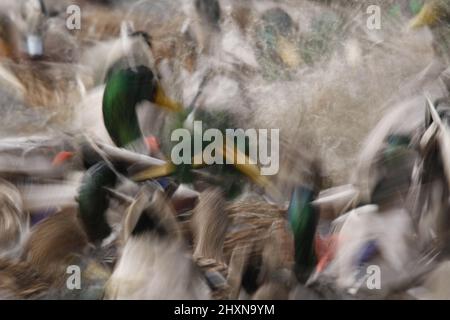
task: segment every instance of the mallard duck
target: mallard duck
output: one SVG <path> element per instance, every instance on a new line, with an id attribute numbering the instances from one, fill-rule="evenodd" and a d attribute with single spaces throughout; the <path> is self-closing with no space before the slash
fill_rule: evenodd
<path id="1" fill-rule="evenodd" d="M 140 122 L 137 111 L 142 104 L 152 116 L 151 124 L 146 124 L 147 128 L 161 119 L 159 108 L 148 108 L 147 104 L 151 103 L 170 110 L 179 110 L 180 106 L 166 96 L 154 68 L 151 53 L 151 43 L 146 33 L 136 32 L 127 24 L 123 22 L 121 38 L 110 45 L 105 43 L 105 48 L 98 46 L 88 52 L 86 60 L 92 63 L 92 55 L 98 55 L 98 50 L 102 51 L 107 47 L 110 52 L 104 64 L 94 67 L 99 78 L 95 81 L 99 86 L 91 91 L 78 107 L 77 116 L 80 129 L 105 142 L 113 142 L 120 147 L 124 147 L 133 142 L 137 143 L 141 141 L 142 152 L 146 153 L 142 133 L 146 129 L 140 127 Z M 101 123 L 100 128 L 97 123 Z M 104 82 L 105 86 L 100 85 Z"/>
<path id="2" fill-rule="evenodd" d="M 318 297 L 320 296 L 304 286 L 316 267 L 318 259 L 315 252 L 316 238 L 316 230 L 319 219 L 319 214 L 313 203 L 316 194 L 307 187 L 300 187 L 294 190 L 288 212 L 273 205 L 259 202 L 253 203 L 248 200 L 241 200 L 231 206 L 229 210 L 233 219 L 233 226 L 229 232 L 225 244 L 226 252 L 230 250 L 230 246 L 234 248 L 230 258 L 229 284 L 231 288 L 231 297 L 250 295 L 255 299 L 281 298 L 286 299 L 292 295 L 290 290 L 297 290 L 300 285 L 303 293 L 294 293 L 294 298 Z"/>
<path id="3" fill-rule="evenodd" d="M 82 254 L 88 245 L 87 238 L 77 219 L 76 210 L 67 209 L 55 214 L 38 224 L 32 229 L 25 245 L 23 254 L 24 260 L 29 262 L 37 271 L 50 276 L 55 273 L 61 275 L 61 282 L 65 278 L 62 276 L 66 271 L 67 266 L 73 264 L 75 256 Z"/>
<path id="4" fill-rule="evenodd" d="M 49 124 L 60 125 L 66 121 L 70 112 L 70 108 L 82 95 L 76 79 L 78 72 L 75 66 L 60 61 L 56 62 L 50 56 L 45 59 L 31 59 L 27 53 L 22 53 L 20 46 L 20 39 L 21 33 L 14 21 L 5 15 L 1 15 L 0 32 L 3 57 L 0 67 L 0 78 L 5 92 L 0 103 L 3 109 L 19 120 L 28 121 L 31 130 L 45 131 Z M 35 117 L 36 122 L 28 120 Z M 44 50 L 44 57 L 47 52 Z"/>
<path id="5" fill-rule="evenodd" d="M 103 289 L 105 282 L 109 277 L 110 272 L 103 256 L 99 256 L 88 247 L 88 239 L 77 216 L 76 208 L 67 208 L 49 217 L 33 227 L 25 244 L 22 256 L 22 262 L 39 275 L 40 279 L 44 279 L 48 288 L 44 296 L 38 298 L 93 299 L 100 299 L 103 295 Z M 83 284 L 81 290 L 72 290 L 67 286 L 68 272 L 70 266 L 77 266 L 80 271 L 81 280 Z"/>
<path id="6" fill-rule="evenodd" d="M 441 139 L 448 134 L 433 136 L 438 125 L 444 131 L 439 115 L 445 119 L 448 108 L 443 100 L 439 100 L 439 114 L 429 99 L 427 111 L 420 107 L 421 118 L 414 114 L 419 122 L 407 130 L 398 128 L 396 134 L 387 135 L 384 144 L 377 153 L 373 168 L 377 178 L 369 198 L 373 204 L 360 206 L 334 221 L 335 230 L 337 237 L 335 257 L 324 273 L 337 278 L 337 287 L 351 294 L 356 294 L 360 297 L 366 296 L 387 297 L 405 293 L 406 289 L 415 285 L 434 265 L 436 259 L 446 255 L 447 248 L 444 244 L 448 238 L 446 213 L 448 193 L 448 182 L 442 179 L 443 166 L 448 162 L 444 152 L 440 160 L 436 151 L 444 146 Z M 381 290 L 375 291 L 366 290 L 367 268 L 374 265 L 381 269 Z M 431 137 L 440 137 L 438 142 Z M 425 122 L 423 113 L 428 115 Z"/>
<path id="7" fill-rule="evenodd" d="M 8 57 L 17 62 L 24 62 L 29 60 L 65 63 L 69 63 L 74 62 L 78 59 L 79 47 L 74 38 L 65 25 L 65 17 L 57 11 L 53 10 L 53 5 L 47 6 L 45 1 L 41 0 L 28 0 L 21 2 L 19 13 L 17 15 L 12 9 L 8 17 L 2 17 L 4 26 L 2 29 L 9 32 L 3 35 L 3 41 L 4 47 L 8 48 L 7 53 L 1 56 Z M 67 5 L 64 8 L 64 13 Z"/>
<path id="8" fill-rule="evenodd" d="M 0 296 L 7 299 L 57 299 L 64 298 L 99 299 L 103 294 L 103 284 L 109 276 L 108 269 L 99 258 L 90 253 L 86 236 L 77 218 L 75 208 L 67 208 L 58 212 L 31 228 L 29 233 L 24 234 L 25 239 L 20 255 L 2 258 L 0 264 L 0 277 L 2 281 L 0 288 Z M 83 283 L 81 290 L 70 290 L 66 283 L 68 279 L 67 269 L 74 265 L 80 268 L 80 273 Z"/>
<path id="9" fill-rule="evenodd" d="M 301 64 L 299 52 L 295 44 L 296 27 L 292 18 L 287 12 L 280 8 L 274 8 L 266 11 L 262 14 L 260 22 L 255 30 L 256 42 L 256 46 L 259 52 L 257 56 L 260 65 L 265 71 L 265 75 L 269 78 L 279 78 L 284 79 L 289 78 L 289 70 L 294 69 Z"/>
<path id="10" fill-rule="evenodd" d="M 263 187 L 269 185 L 266 177 L 261 174 L 258 166 L 250 163 L 248 158 L 249 148 L 249 142 L 245 139 L 245 146 L 241 149 L 226 145 L 227 134 L 226 130 L 237 127 L 237 115 L 230 110 L 208 108 L 208 105 L 196 106 L 195 102 L 181 112 L 173 113 L 160 131 L 161 148 L 164 154 L 173 156 L 176 142 L 168 140 L 174 130 L 179 129 L 195 136 L 188 142 L 191 149 L 188 155 L 182 155 L 179 150 L 177 156 L 188 157 L 192 161 L 184 161 L 176 166 L 172 160 L 162 167 L 143 170 L 132 178 L 139 181 L 157 178 L 161 176 L 171 176 L 181 183 L 194 183 L 196 188 L 202 189 L 209 185 L 220 185 L 224 192 L 227 199 L 239 196 L 242 192 L 244 186 L 243 181 L 250 181 Z M 222 144 L 223 150 L 219 149 L 214 159 L 223 159 L 207 166 L 207 161 L 202 160 L 200 164 L 198 159 L 202 159 L 204 151 L 208 148 L 208 144 L 203 142 L 199 151 L 193 147 L 196 139 L 195 126 L 198 122 L 202 124 L 202 130 L 208 128 L 218 129 L 222 135 L 223 140 Z M 236 163 L 236 159 L 245 159 L 245 163 Z M 222 179 L 218 179 L 217 175 L 221 175 Z"/>
<path id="11" fill-rule="evenodd" d="M 375 186 L 380 178 L 379 175 L 380 171 L 375 169 L 375 165 L 383 162 L 387 158 L 383 156 L 384 151 L 405 149 L 408 145 L 407 140 L 411 141 L 410 151 L 418 150 L 417 143 L 417 139 L 421 134 L 427 102 L 424 94 L 415 94 L 415 92 L 425 90 L 430 96 L 433 101 L 437 100 L 448 95 L 448 90 L 443 82 L 442 65 L 428 68 L 410 83 L 405 86 L 405 91 L 400 94 L 400 102 L 395 103 L 383 118 L 378 123 L 368 136 L 363 148 L 360 153 L 356 169 L 351 180 L 360 192 L 360 200 L 364 203 L 370 203 L 370 197 Z M 402 144 L 397 144 L 403 140 L 407 142 Z"/>
<path id="12" fill-rule="evenodd" d="M 101 150 L 91 150 L 87 149 L 84 153 L 94 152 L 94 156 L 87 154 L 84 165 L 87 171 L 83 173 L 77 192 L 76 200 L 78 205 L 78 211 L 79 217 L 91 243 L 97 247 L 101 248 L 112 240 L 116 239 L 122 227 L 122 221 L 124 218 L 123 212 L 130 203 L 139 190 L 139 186 L 126 178 L 123 174 L 131 164 L 127 161 L 120 158 L 116 159 L 113 157 L 109 160 L 104 156 L 97 154 Z M 131 161 L 139 160 L 139 157 L 131 158 Z M 164 185 L 168 191 L 171 187 L 168 185 Z"/>
<path id="13" fill-rule="evenodd" d="M 310 162 L 308 170 L 304 170 L 304 174 L 293 178 L 297 184 L 292 190 L 289 204 L 287 208 L 287 217 L 292 232 L 294 245 L 293 271 L 297 279 L 301 284 L 305 284 L 317 264 L 315 249 L 316 230 L 319 222 L 320 214 L 313 202 L 317 197 L 322 184 L 320 170 L 318 163 Z"/>
<path id="14" fill-rule="evenodd" d="M 135 143 L 143 138 L 136 113 L 136 108 L 140 102 L 147 101 L 155 103 L 159 106 L 169 108 L 169 110 L 176 111 L 180 110 L 179 106 L 169 100 L 164 93 L 154 73 L 148 68 L 144 66 L 138 66 L 136 69 L 130 68 L 119 70 L 112 73 L 108 80 L 105 90 L 103 102 L 103 117 L 106 129 L 117 146 L 122 147 Z"/>
<path id="15" fill-rule="evenodd" d="M 99 248 L 103 247 L 103 241 L 110 236 L 115 237 L 121 228 L 121 222 L 123 218 L 122 205 L 128 206 L 139 189 L 138 185 L 129 180 L 125 176 L 132 166 L 145 166 L 164 163 L 163 161 L 107 145 L 98 145 L 88 138 L 81 140 L 80 145 L 76 145 L 72 151 L 63 151 L 58 153 L 53 160 L 52 166 L 59 170 L 74 170 L 82 177 L 74 182 L 75 193 L 72 193 L 72 200 L 76 201 L 73 205 L 77 206 L 79 218 L 91 244 Z M 170 181 L 164 181 L 163 186 L 171 196 L 173 193 Z M 182 202 L 193 195 L 184 196 L 180 193 L 175 200 Z M 71 178 L 67 176 L 66 181 Z M 183 205 L 180 210 L 184 209 Z"/>
<path id="16" fill-rule="evenodd" d="M 103 123 L 106 132 L 101 132 L 102 137 L 97 136 L 93 138 L 103 138 L 103 142 L 111 141 L 121 148 L 128 148 L 143 153 L 149 153 L 148 146 L 142 132 L 137 113 L 137 107 L 144 102 L 156 104 L 155 113 L 158 114 L 160 107 L 165 107 L 171 110 L 177 110 L 181 107 L 166 96 L 155 74 L 149 66 L 151 62 L 149 56 L 150 44 L 144 34 L 139 33 L 131 34 L 125 30 L 122 36 L 124 42 L 131 42 L 129 49 L 123 51 L 124 55 L 116 57 L 109 69 L 105 74 L 106 85 L 103 93 L 102 110 L 95 109 L 94 111 L 101 111 L 101 120 L 97 114 L 92 118 Z M 123 173 L 126 167 L 120 167 L 114 168 L 104 162 L 104 159 L 98 159 L 99 163 L 88 171 L 85 177 L 83 186 L 80 191 L 80 213 L 88 227 L 91 222 L 90 218 L 102 224 L 102 227 L 94 223 L 96 232 L 102 229 L 102 234 L 98 237 L 89 232 L 92 240 L 102 240 L 110 231 L 104 217 L 105 212 L 108 207 L 107 194 L 104 189 L 106 187 L 115 188 L 118 171 Z M 102 95 L 102 88 L 97 92 Z M 92 207 L 93 203 L 98 205 Z M 95 126 L 99 125 L 94 121 Z"/>
<path id="17" fill-rule="evenodd" d="M 181 110 L 182 108 L 177 104 L 168 99 L 162 91 L 161 87 L 153 69 L 149 66 L 140 66 L 137 71 L 131 68 L 125 67 L 122 71 L 112 72 L 106 86 L 105 92 L 103 98 L 103 113 L 104 123 L 108 132 L 107 136 L 111 136 L 121 147 L 125 143 L 137 140 L 134 147 L 145 145 L 141 131 L 145 133 L 152 133 L 152 128 L 148 128 L 153 126 L 153 133 L 157 132 L 157 137 L 165 141 L 167 140 L 168 127 L 165 122 L 166 115 L 162 108 L 148 108 L 144 105 L 139 108 L 145 114 L 142 119 L 146 119 L 144 126 L 138 126 L 143 123 L 139 111 L 137 115 L 135 110 L 140 100 L 146 100 L 173 110 Z M 131 96 L 133 91 L 128 90 L 132 81 L 138 81 L 145 80 L 148 84 L 148 91 L 144 85 L 140 93 L 136 93 L 136 97 Z M 190 113 L 190 111 L 178 113 L 175 117 L 175 123 L 183 122 Z M 125 113 L 130 120 L 118 122 L 117 115 Z M 101 88 L 96 95 L 99 97 L 101 93 Z M 167 144 L 163 142 L 163 147 L 168 148 Z M 126 103 L 117 103 L 125 99 Z M 216 117 L 210 115 L 209 118 Z M 122 136 L 127 136 L 125 140 Z M 116 85 L 120 82 L 121 86 Z M 119 66 L 117 65 L 111 70 Z M 188 110 L 192 111 L 192 107 Z"/>
<path id="18" fill-rule="evenodd" d="M 171 208 L 168 206 L 164 195 L 158 191 L 152 194 L 151 201 L 147 192 L 141 193 L 129 209 L 124 226 L 124 235 L 125 243 L 119 260 L 107 284 L 105 296 L 106 299 L 207 299 L 211 296 L 209 290 L 193 261 L 186 254 L 186 248 L 181 239 L 180 231 Z"/>
<path id="19" fill-rule="evenodd" d="M 108 165 L 103 162 L 101 162 L 91 167 L 84 176 L 82 184 L 78 194 L 79 213 L 87 234 L 91 242 L 96 243 L 100 242 L 110 234 L 112 230 L 107 221 L 106 212 L 109 207 L 109 201 L 107 187 L 113 188 L 118 178 Z"/>
<path id="20" fill-rule="evenodd" d="M 383 118 L 370 135 L 361 155 L 359 166 L 367 168 L 355 175 L 357 188 L 360 192 L 360 197 L 354 205 L 371 203 L 379 205 L 382 212 L 385 205 L 392 206 L 396 203 L 401 208 L 405 208 L 413 220 L 413 225 L 418 238 L 416 247 L 423 251 L 428 250 L 433 247 L 445 250 L 448 236 L 447 231 L 445 214 L 447 206 L 447 183 L 442 177 L 442 164 L 434 138 L 429 138 L 434 136 L 429 114 L 426 99 L 422 94 L 405 99 Z M 441 67 L 428 69 L 420 77 L 420 81 L 414 82 L 414 86 L 426 91 L 432 101 L 439 101 L 441 113 L 445 114 L 445 102 L 448 91 L 443 81 L 446 73 L 439 75 Z M 427 120 L 423 117 L 428 113 Z"/>

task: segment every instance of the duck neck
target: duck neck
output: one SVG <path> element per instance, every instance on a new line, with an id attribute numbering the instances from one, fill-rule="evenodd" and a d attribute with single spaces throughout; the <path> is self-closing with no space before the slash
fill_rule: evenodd
<path id="1" fill-rule="evenodd" d="M 108 79 L 103 98 L 103 118 L 105 126 L 110 136 L 115 144 L 120 147 L 124 147 L 137 140 L 142 139 L 136 108 L 141 101 L 151 101 L 151 95 L 151 88 L 152 80 L 150 75 L 146 76 L 146 70 L 133 71 L 132 69 L 124 69 L 112 72 Z"/>
<path id="2" fill-rule="evenodd" d="M 131 144 L 136 141 L 142 140 L 142 135 L 140 129 L 135 107 L 124 105 L 113 111 L 118 113 L 112 118 L 104 112 L 104 118 L 105 126 L 110 136 L 115 144 L 119 147 L 125 147 Z"/>
<path id="3" fill-rule="evenodd" d="M 318 214 L 312 204 L 315 197 L 315 192 L 307 187 L 296 187 L 292 195 L 291 202 L 288 211 L 292 230 L 294 235 L 295 249 L 295 272 L 299 281 L 306 282 L 316 263 L 314 244 L 315 235 L 318 222 Z"/>
<path id="4" fill-rule="evenodd" d="M 105 187 L 114 187 L 117 178 L 115 174 L 107 164 L 103 162 L 99 162 L 88 170 L 83 178 L 81 187 L 78 195 L 79 213 L 86 232 L 91 242 L 95 243 L 99 243 L 111 233 L 111 228 L 108 223 L 106 217 L 106 213 L 109 206 L 109 197 Z"/>

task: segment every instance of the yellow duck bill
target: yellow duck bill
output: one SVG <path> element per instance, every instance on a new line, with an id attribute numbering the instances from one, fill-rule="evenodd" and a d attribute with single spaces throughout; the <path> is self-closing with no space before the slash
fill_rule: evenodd
<path id="1" fill-rule="evenodd" d="M 442 7 L 446 5 L 438 1 L 433 1 L 428 3 L 424 4 L 420 12 L 410 21 L 409 26 L 410 29 L 416 29 L 428 26 L 428 27 L 432 27 L 436 25 L 440 20 L 444 13 L 444 8 Z"/>
<path id="2" fill-rule="evenodd" d="M 265 176 L 261 175 L 259 167 L 256 165 L 250 164 L 247 156 L 238 150 L 234 150 L 231 148 L 225 148 L 222 154 L 225 160 L 232 162 L 236 169 L 251 179 L 255 183 L 261 187 L 266 187 L 270 185 L 269 180 Z M 141 181 L 159 178 L 170 175 L 174 172 L 176 168 L 174 164 L 170 163 L 165 163 L 167 164 L 157 166 L 153 166 L 140 172 L 133 176 L 133 181 Z M 238 164 L 236 159 L 240 157 L 246 160 L 246 163 Z M 204 166 L 204 162 L 199 165 L 193 166 L 196 168 Z"/>
<path id="3" fill-rule="evenodd" d="M 178 112 L 182 110 L 182 106 L 168 97 L 160 85 L 158 83 L 156 90 L 154 101 L 156 104 L 162 107 L 174 112 Z"/>
<path id="4" fill-rule="evenodd" d="M 153 166 L 138 173 L 132 177 L 132 180 L 139 182 L 158 178 L 170 175 L 171 174 L 175 171 L 176 167 L 171 163 L 167 163 L 162 165 L 157 166 Z"/>

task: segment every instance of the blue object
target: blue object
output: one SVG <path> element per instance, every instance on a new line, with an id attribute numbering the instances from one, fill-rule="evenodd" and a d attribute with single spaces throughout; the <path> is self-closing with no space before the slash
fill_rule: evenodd
<path id="1" fill-rule="evenodd" d="M 164 177 L 160 178 L 159 178 L 156 180 L 159 185 L 165 190 L 166 190 L 166 189 L 170 184 L 170 180 L 168 178 Z"/>
<path id="2" fill-rule="evenodd" d="M 357 266 L 360 267 L 367 263 L 368 262 L 379 252 L 378 249 L 378 245 L 376 239 L 371 239 L 373 240 L 370 240 L 366 243 L 362 247 L 356 262 L 357 262 Z"/>
<path id="3" fill-rule="evenodd" d="M 37 224 L 43 220 L 56 213 L 57 211 L 57 209 L 53 207 L 49 207 L 49 208 L 38 211 L 32 213 L 30 217 L 30 222 L 31 226 L 33 226 Z"/>

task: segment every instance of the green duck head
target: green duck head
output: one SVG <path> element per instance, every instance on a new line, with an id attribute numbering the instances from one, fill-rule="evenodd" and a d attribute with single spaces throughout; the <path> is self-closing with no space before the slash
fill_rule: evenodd
<path id="1" fill-rule="evenodd" d="M 372 192 L 371 198 L 371 202 L 380 206 L 384 206 L 393 203 L 400 199 L 399 195 L 404 194 L 408 190 L 411 183 L 411 176 L 417 157 L 417 153 L 413 146 L 411 137 L 406 134 L 390 134 L 386 139 L 384 149 L 381 151 L 380 156 L 376 164 L 377 170 L 377 181 Z"/>
<path id="2" fill-rule="evenodd" d="M 256 46 L 258 50 L 257 58 L 263 70 L 264 77 L 271 80 L 282 79 L 290 79 L 291 77 L 289 70 L 297 68 L 302 63 L 298 48 L 298 44 L 296 36 L 297 32 L 297 27 L 289 14 L 280 8 L 274 8 L 266 11 L 262 14 L 261 19 L 256 28 L 255 33 Z"/>
<path id="3" fill-rule="evenodd" d="M 315 235 L 318 223 L 319 217 L 317 210 L 313 207 L 312 202 L 316 196 L 316 191 L 304 186 L 298 186 L 293 190 L 290 203 L 288 209 L 288 217 L 294 237 L 295 251 L 295 262 L 294 271 L 299 281 L 305 283 L 316 265 L 316 258 L 314 246 Z"/>
<path id="4" fill-rule="evenodd" d="M 388 158 L 399 149 L 407 148 L 410 146 L 411 142 L 411 138 L 409 135 L 399 134 L 391 134 L 387 137 L 386 142 L 386 148 L 384 154 L 385 157 Z"/>
<path id="5" fill-rule="evenodd" d="M 291 39 L 294 33 L 295 29 L 294 23 L 290 15 L 286 12 L 280 8 L 275 8 L 267 10 L 263 13 L 261 17 L 261 21 L 257 28 L 258 46 L 264 48 L 264 50 L 273 51 L 276 53 L 279 51 L 279 47 L 280 39 Z"/>
<path id="6" fill-rule="evenodd" d="M 262 18 L 265 32 L 272 35 L 276 34 L 288 37 L 292 32 L 294 28 L 294 23 L 290 15 L 281 8 L 274 8 L 270 9 L 263 13 Z"/>
<path id="7" fill-rule="evenodd" d="M 171 175 L 180 183 L 193 183 L 201 190 L 211 185 L 220 186 L 227 200 L 233 199 L 242 194 L 243 188 L 250 181 L 263 188 L 271 186 L 269 180 L 261 174 L 258 166 L 250 163 L 248 158 L 250 138 L 244 136 L 243 147 L 238 143 L 235 149 L 226 144 L 226 129 L 232 129 L 236 120 L 229 111 L 223 110 L 207 111 L 199 108 L 192 110 L 188 108 L 176 114 L 170 120 L 164 128 L 163 137 L 170 137 L 172 132 L 177 129 L 187 130 L 191 138 L 185 144 L 185 139 L 163 143 L 163 152 L 170 156 L 177 146 L 179 150 L 174 153 L 184 158 L 187 151 L 191 161 L 176 164 L 169 162 L 164 165 L 150 167 L 139 172 L 131 178 L 136 181 L 143 181 Z M 197 120 L 202 122 L 201 132 L 213 127 L 222 133 L 223 148 L 211 148 L 210 142 L 202 141 L 199 152 L 195 149 L 195 133 L 194 124 Z M 217 160 L 216 156 L 222 159 L 222 163 L 215 162 L 211 164 L 207 164 L 204 158 L 196 164 L 194 160 L 199 158 L 208 147 L 215 150 L 211 153 L 206 152 L 206 157 L 210 154 Z M 245 159 L 244 163 L 237 163 L 236 159 Z M 183 144 L 183 148 L 179 148 L 176 144 Z M 233 139 L 239 139 L 235 135 Z"/>
<path id="8" fill-rule="evenodd" d="M 99 162 L 90 168 L 89 168 L 82 180 L 82 183 L 78 193 L 79 217 L 89 238 L 92 243 L 99 243 L 111 233 L 111 228 L 107 222 L 106 217 L 106 212 L 109 206 L 109 198 L 107 189 L 104 187 L 113 187 L 116 183 L 117 178 L 115 174 L 107 164 L 103 162 Z"/>
<path id="9" fill-rule="evenodd" d="M 243 145 L 240 145 L 236 136 L 232 137 L 236 144 L 236 150 L 221 150 L 222 154 L 216 155 L 222 159 L 222 163 L 207 164 L 199 165 L 189 163 L 177 165 L 174 169 L 174 175 L 181 183 L 193 183 L 201 189 L 212 184 L 221 187 L 226 199 L 232 199 L 242 194 L 243 189 L 248 179 L 253 180 L 258 183 L 265 179 L 259 173 L 258 167 L 245 164 L 239 165 L 226 163 L 227 157 L 237 157 L 237 153 L 248 158 L 250 150 L 250 140 L 242 131 Z M 190 148 L 189 153 L 192 158 L 196 158 L 202 154 L 209 146 L 212 141 L 203 141 L 203 137 L 198 137 L 202 142 L 199 152 L 196 151 L 195 144 L 195 134 L 202 134 L 194 129 L 194 121 L 201 121 L 203 132 L 210 128 L 216 129 L 222 133 L 222 144 L 225 148 L 228 138 L 226 132 L 227 129 L 236 129 L 234 125 L 238 122 L 234 114 L 227 110 L 207 110 L 199 108 L 190 112 L 186 109 L 183 113 L 179 113 L 172 119 L 172 123 L 166 128 L 165 136 L 170 136 L 171 132 L 176 129 L 182 128 L 191 132 L 192 139 L 189 144 Z M 178 142 L 171 142 L 163 145 L 164 152 L 169 155 Z M 217 150 L 213 152 L 215 156 Z"/>
<path id="10" fill-rule="evenodd" d="M 103 117 L 105 126 L 113 142 L 119 147 L 123 147 L 143 137 L 142 136 L 136 112 L 136 106 L 140 103 L 146 101 L 152 102 L 158 106 L 171 111 L 180 111 L 181 107 L 167 97 L 158 80 L 150 68 L 142 65 L 137 67 L 130 67 L 115 69 L 109 73 L 107 80 L 103 98 Z"/>

